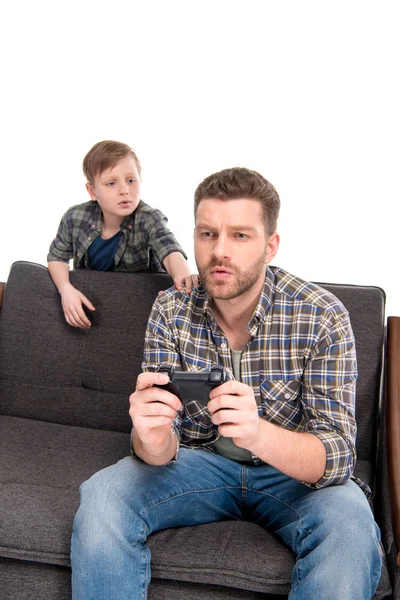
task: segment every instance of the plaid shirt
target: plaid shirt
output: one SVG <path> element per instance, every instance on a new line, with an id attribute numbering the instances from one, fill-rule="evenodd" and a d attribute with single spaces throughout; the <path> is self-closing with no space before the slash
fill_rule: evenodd
<path id="1" fill-rule="evenodd" d="M 320 439 L 326 450 L 326 468 L 324 476 L 315 484 L 306 484 L 315 488 L 342 483 L 352 476 L 356 459 L 355 387 L 357 372 L 354 338 L 347 311 L 335 296 L 315 284 L 305 282 L 276 267 L 268 267 L 264 286 L 257 306 L 246 328 L 252 338 L 243 350 L 241 362 L 241 380 L 253 389 L 260 416 L 270 422 L 293 431 L 312 433 Z M 232 364 L 229 342 L 213 317 L 211 299 L 201 285 L 188 295 L 171 288 L 157 298 L 149 318 L 145 340 L 143 371 L 153 371 L 162 363 L 169 363 L 182 370 L 195 371 L 208 369 L 213 365 L 221 365 L 232 374 Z M 207 409 L 194 401 L 186 403 L 174 421 L 174 430 L 182 446 L 201 446 L 213 450 L 213 443 L 219 436 L 217 427 L 211 421 Z M 371 492 L 367 485 L 354 478 L 367 495 Z M 260 459 L 253 455 L 254 465 L 263 464 Z"/>
<path id="2" fill-rule="evenodd" d="M 167 219 L 160 210 L 154 209 L 141 200 L 138 206 L 132 214 L 124 218 L 121 224 L 122 237 L 115 255 L 115 271 L 127 271 L 131 272 L 144 270 L 157 271 L 164 271 L 163 260 L 172 252 L 181 252 L 186 259 L 185 254 L 174 236 L 167 227 Z M 47 261 L 57 261 L 68 262 L 73 258 L 73 268 L 90 268 L 88 253 L 88 249 L 95 239 L 101 234 L 102 226 L 102 215 L 100 207 L 97 201 L 89 201 L 82 204 L 74 206 L 65 213 L 61 220 L 57 234 L 50 247 Z"/>

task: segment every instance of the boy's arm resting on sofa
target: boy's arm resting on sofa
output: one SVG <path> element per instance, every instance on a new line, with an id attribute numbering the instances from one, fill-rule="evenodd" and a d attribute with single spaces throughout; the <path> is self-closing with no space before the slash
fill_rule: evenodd
<path id="1" fill-rule="evenodd" d="M 396 563 L 400 567 L 400 438 L 399 434 L 400 430 L 400 317 L 390 316 L 387 321 L 386 371 L 386 400 L 388 459 L 389 479 L 393 524 L 393 529 L 396 554 Z"/>
<path id="2" fill-rule="evenodd" d="M 70 283 L 69 272 L 69 264 L 62 261 L 49 261 L 48 266 L 49 272 L 55 285 L 60 293 L 63 311 L 68 324 L 75 327 L 88 328 L 92 325 L 84 312 L 82 304 L 86 305 L 90 310 L 94 311 L 95 309 L 90 300 Z"/>

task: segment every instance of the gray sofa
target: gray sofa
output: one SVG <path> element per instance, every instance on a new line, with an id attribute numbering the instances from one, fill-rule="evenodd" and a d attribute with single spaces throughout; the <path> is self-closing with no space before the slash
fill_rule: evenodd
<path id="1" fill-rule="evenodd" d="M 5 600 L 67 600 L 71 599 L 69 547 L 72 522 L 79 502 L 78 486 L 95 472 L 129 454 L 129 432 L 128 397 L 133 390 L 140 367 L 145 326 L 151 305 L 159 290 L 172 283 L 168 275 L 149 273 L 103 273 L 82 270 L 70 272 L 72 281 L 96 306 L 90 331 L 73 329 L 65 323 L 58 294 L 45 267 L 27 262 L 16 262 L 12 267 L 4 292 L 0 323 L 0 599 Z M 294 555 L 277 539 L 253 523 L 227 521 L 202 526 L 161 531 L 151 536 L 149 542 L 152 552 L 152 580 L 149 592 L 149 600 L 195 600 L 287 598 Z M 376 598 L 400 598 L 399 569 L 395 564 L 395 538 L 389 502 L 384 403 L 379 404 L 384 330 L 384 294 L 380 289 L 354 286 L 327 285 L 349 308 L 356 337 L 360 375 L 357 394 L 358 454 L 357 473 L 374 488 L 374 510 L 382 530 L 384 570 Z M 396 363 L 392 363 L 392 372 L 397 373 Z M 399 451 L 394 444 L 393 456 Z"/>

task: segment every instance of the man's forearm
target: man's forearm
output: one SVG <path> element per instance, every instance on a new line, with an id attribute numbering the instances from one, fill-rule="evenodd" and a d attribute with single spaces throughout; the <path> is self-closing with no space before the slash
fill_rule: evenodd
<path id="1" fill-rule="evenodd" d="M 294 432 L 280 427 L 261 419 L 261 434 L 255 444 L 249 450 L 263 461 L 273 466 L 289 476 L 301 481 L 312 484 L 317 482 L 324 476 L 326 465 L 326 453 L 324 445 L 317 436 L 308 433 Z"/>
<path id="2" fill-rule="evenodd" d="M 177 439 L 171 429 L 169 436 L 166 438 L 165 442 L 158 447 L 146 445 L 144 445 L 134 429 L 131 436 L 132 441 L 132 445 L 134 452 L 140 459 L 149 464 L 157 466 L 163 465 L 175 458 L 177 451 Z"/>

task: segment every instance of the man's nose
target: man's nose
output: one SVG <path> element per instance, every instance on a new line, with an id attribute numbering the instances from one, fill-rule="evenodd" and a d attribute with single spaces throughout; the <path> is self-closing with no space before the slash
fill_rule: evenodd
<path id="1" fill-rule="evenodd" d="M 224 259 L 230 259 L 231 257 L 230 255 L 231 253 L 229 245 L 229 241 L 225 235 L 219 235 L 215 243 L 213 250 L 213 254 L 216 258 L 221 260 Z"/>

